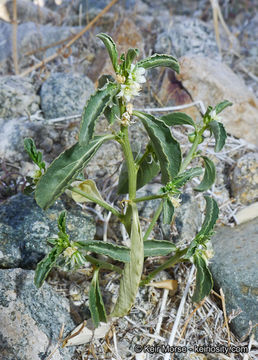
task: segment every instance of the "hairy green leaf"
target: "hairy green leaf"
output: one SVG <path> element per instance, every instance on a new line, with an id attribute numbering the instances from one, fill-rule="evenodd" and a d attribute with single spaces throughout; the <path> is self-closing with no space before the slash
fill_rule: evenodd
<path id="1" fill-rule="evenodd" d="M 62 211 L 59 216 L 58 221 L 58 226 L 59 230 L 63 232 L 64 234 L 66 231 L 66 211 Z"/>
<path id="2" fill-rule="evenodd" d="M 196 130 L 196 124 L 190 116 L 184 113 L 180 112 L 174 112 L 169 114 L 161 116 L 161 118 L 165 123 L 165 124 L 169 126 L 180 125 L 190 125 L 194 127 Z"/>
<path id="3" fill-rule="evenodd" d="M 131 65 L 134 60 L 138 55 L 139 53 L 138 49 L 136 49 L 130 48 L 127 53 L 125 61 L 125 68 L 128 72 L 130 69 Z"/>
<path id="4" fill-rule="evenodd" d="M 177 248 L 176 247 L 172 242 L 164 240 L 147 240 L 145 241 L 144 242 L 144 257 L 159 256 L 164 256 L 174 251 L 176 251 Z"/>
<path id="5" fill-rule="evenodd" d="M 110 316 L 113 317 L 118 317 L 126 315 L 130 310 L 135 300 L 141 278 L 143 266 L 144 257 L 144 253 L 143 240 L 139 221 L 138 212 L 136 204 L 131 205 L 132 210 L 131 239 L 130 262 L 125 264 L 122 278 L 120 282 L 119 294 L 118 299 L 112 312 Z"/>
<path id="6" fill-rule="evenodd" d="M 208 158 L 204 156 L 202 156 L 202 157 L 204 161 L 205 170 L 203 178 L 200 184 L 194 189 L 197 191 L 205 191 L 209 189 L 215 181 L 216 175 L 216 169 L 214 163 Z"/>
<path id="7" fill-rule="evenodd" d="M 60 254 L 62 253 L 63 249 L 62 247 L 56 246 L 38 263 L 35 271 L 34 282 L 36 287 L 39 288 L 41 287 L 44 281 L 51 270 L 56 263 L 57 260 Z"/>
<path id="8" fill-rule="evenodd" d="M 113 83 L 107 83 L 103 88 L 99 89 L 90 97 L 85 106 L 82 114 L 82 118 L 80 127 L 79 140 L 79 144 L 82 146 L 86 146 L 93 137 L 94 135 L 94 129 L 97 121 L 100 116 L 111 102 L 113 97 L 118 91 L 118 85 Z"/>
<path id="9" fill-rule="evenodd" d="M 205 244 L 206 240 L 207 242 L 212 234 L 212 232 L 218 218 L 219 210 L 218 206 L 215 200 L 211 198 L 208 196 L 204 196 L 206 202 L 205 217 L 204 221 L 200 230 L 190 245 L 185 256 L 186 260 L 193 256 L 198 249 L 199 245 Z"/>
<path id="10" fill-rule="evenodd" d="M 205 217 L 203 224 L 201 228 L 201 229 L 197 235 L 198 236 L 202 235 L 205 236 L 209 236 L 214 227 L 216 222 L 218 218 L 219 210 L 218 206 L 215 200 L 208 196 L 204 196 L 206 202 Z"/>
<path id="11" fill-rule="evenodd" d="M 24 148 L 30 157 L 33 162 L 41 169 L 44 169 L 45 171 L 45 164 L 46 163 L 42 162 L 42 154 L 41 152 L 37 150 L 34 140 L 31 138 L 25 138 L 24 141 Z"/>
<path id="12" fill-rule="evenodd" d="M 111 257 L 112 259 L 117 260 L 123 262 L 129 262 L 130 260 L 130 249 L 124 246 L 120 246 L 115 244 L 113 244 L 106 242 L 94 240 L 92 241 L 79 241 L 75 243 L 75 245 L 86 250 Z"/>
<path id="13" fill-rule="evenodd" d="M 173 218 L 174 212 L 174 207 L 169 197 L 168 197 L 163 200 L 163 223 L 166 224 L 171 224 Z"/>
<path id="14" fill-rule="evenodd" d="M 140 67 L 147 69 L 153 68 L 161 66 L 164 67 L 168 67 L 177 72 L 178 74 L 179 72 L 179 64 L 177 60 L 177 59 L 170 55 L 159 54 L 155 54 L 142 60 L 137 63 L 137 66 Z"/>
<path id="15" fill-rule="evenodd" d="M 199 303 L 200 302 L 207 296 L 208 296 L 213 286 L 213 281 L 212 276 L 209 269 L 201 255 L 197 254 L 199 255 L 194 255 L 194 263 L 197 269 L 196 280 L 196 286 L 195 291 L 192 298 L 193 302 Z"/>
<path id="16" fill-rule="evenodd" d="M 114 96 L 110 105 L 109 107 L 108 105 L 104 111 L 104 114 L 108 121 L 110 125 L 114 124 L 117 120 L 121 118 L 119 102 L 118 98 L 115 96 Z"/>
<path id="17" fill-rule="evenodd" d="M 162 176 L 161 180 L 164 185 L 177 175 L 180 169 L 181 161 L 181 151 L 179 143 L 175 140 L 171 134 L 169 127 L 161 120 L 151 115 L 138 111 L 134 111 L 134 115 L 140 118 L 152 142 L 153 148 L 157 157 L 159 161 Z"/>
<path id="18" fill-rule="evenodd" d="M 217 152 L 221 151 L 225 144 L 225 143 L 227 136 L 225 129 L 222 123 L 218 122 L 214 120 L 215 121 L 211 121 L 208 125 L 208 127 L 214 135 L 215 139 L 215 152 Z"/>
<path id="19" fill-rule="evenodd" d="M 234 105 L 233 104 L 233 103 L 227 100 L 224 100 L 224 101 L 216 105 L 214 109 L 216 113 L 217 114 L 218 114 L 223 111 L 226 107 Z"/>
<path id="20" fill-rule="evenodd" d="M 160 168 L 157 162 L 153 159 L 151 155 L 150 155 L 144 159 L 141 163 L 138 170 L 137 175 L 137 190 L 144 186 L 146 184 L 150 182 L 158 173 L 160 169 Z M 119 178 L 118 189 L 118 194 L 123 194 L 128 193 L 128 171 L 127 166 L 125 161 L 122 167 Z"/>
<path id="21" fill-rule="evenodd" d="M 118 71 L 118 55 L 117 51 L 116 46 L 112 38 L 108 35 L 104 33 L 101 33 L 96 36 L 104 43 L 104 44 L 107 49 L 115 72 L 117 73 Z"/>
<path id="22" fill-rule="evenodd" d="M 89 306 L 93 323 L 96 328 L 98 327 L 100 322 L 107 322 L 107 318 L 104 304 L 100 290 L 98 276 L 99 272 L 99 268 L 94 271 L 93 277 L 91 283 L 89 295 Z"/>
<path id="23" fill-rule="evenodd" d="M 76 177 L 83 169 L 91 159 L 104 141 L 114 138 L 110 135 L 107 135 L 94 138 L 87 146 L 81 146 L 77 143 L 62 153 L 54 160 L 45 173 L 40 179 L 36 187 L 35 197 L 36 201 L 41 208 L 45 209 L 52 205 L 55 200 L 62 194 Z"/>
<path id="24" fill-rule="evenodd" d="M 197 167 L 185 171 L 181 174 L 177 176 L 173 179 L 173 185 L 177 188 L 179 188 L 185 185 L 186 183 L 187 182 L 191 180 L 192 178 L 197 177 L 203 174 L 203 170 L 201 167 Z"/>

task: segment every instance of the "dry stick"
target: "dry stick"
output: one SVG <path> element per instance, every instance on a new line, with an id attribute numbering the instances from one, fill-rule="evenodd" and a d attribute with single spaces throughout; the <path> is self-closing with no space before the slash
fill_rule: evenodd
<path id="1" fill-rule="evenodd" d="M 24 76 L 25 76 L 32 72 L 33 71 L 43 66 L 56 58 L 60 55 L 62 55 L 62 52 L 67 49 L 76 41 L 87 31 L 108 11 L 118 0 L 112 0 L 92 21 L 86 25 L 84 29 L 83 29 L 77 34 L 65 45 L 64 45 L 63 49 L 58 51 L 54 54 L 41 61 L 41 62 L 27 69 L 19 75 Z"/>
<path id="2" fill-rule="evenodd" d="M 164 289 L 160 311 L 160 312 L 157 325 L 155 331 L 155 335 L 159 335 L 164 315 L 164 311 L 166 306 L 167 299 L 168 297 L 169 291 L 168 289 Z"/>
<path id="3" fill-rule="evenodd" d="M 60 344 L 62 341 L 64 329 L 65 326 L 63 322 L 59 333 L 59 338 L 57 343 L 54 349 L 51 353 L 46 360 L 50 360 L 58 349 Z"/>
<path id="4" fill-rule="evenodd" d="M 217 0 L 210 0 L 212 7 L 213 19 L 214 29 L 215 33 L 216 41 L 219 51 L 219 52 L 221 56 L 221 45 L 219 32 L 218 19 L 218 5 Z"/>
<path id="5" fill-rule="evenodd" d="M 17 4 L 16 0 L 13 0 L 13 18 L 12 22 L 13 26 L 12 27 L 12 49 L 14 65 L 15 70 L 15 74 L 18 75 L 19 73 L 18 63 L 17 46 Z"/>
<path id="6" fill-rule="evenodd" d="M 220 288 L 220 292 L 222 304 L 222 306 L 225 322 L 226 327 L 228 336 L 228 348 L 230 345 L 230 332 L 228 322 L 226 311 L 225 299 L 223 290 L 221 289 L 223 288 Z"/>
<path id="7" fill-rule="evenodd" d="M 191 284 L 195 268 L 195 267 L 196 266 L 192 265 L 187 283 L 180 303 L 176 317 L 168 343 L 169 346 L 173 346 L 174 341 L 177 330 L 181 317 L 183 309 L 188 292 Z M 169 360 L 170 358 L 170 354 L 168 353 L 167 352 L 163 360 Z"/>

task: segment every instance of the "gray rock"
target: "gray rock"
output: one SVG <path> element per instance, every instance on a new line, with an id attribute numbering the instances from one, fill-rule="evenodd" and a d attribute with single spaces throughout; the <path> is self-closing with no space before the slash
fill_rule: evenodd
<path id="1" fill-rule="evenodd" d="M 0 78 L 0 118 L 9 118 L 14 117 L 23 116 L 29 113 L 32 114 L 39 110 L 39 104 L 40 98 L 36 95 L 36 91 L 32 83 L 31 79 L 27 78 L 21 78 L 17 76 L 5 76 Z"/>
<path id="2" fill-rule="evenodd" d="M 231 177 L 231 185 L 232 195 L 243 204 L 249 204 L 254 202 L 258 200 L 258 153 L 253 153 L 251 152 L 246 154 L 239 159 L 238 160 Z"/>
<path id="3" fill-rule="evenodd" d="M 82 27 L 74 26 L 75 27 L 67 26 L 40 25 L 33 22 L 28 22 L 18 25 L 17 33 L 17 48 L 19 69 L 26 68 L 28 67 L 28 62 L 30 58 L 26 54 L 39 48 L 44 47 L 67 38 L 78 33 Z M 0 20 L 0 66 L 1 64 L 0 74 L 5 74 L 11 71 L 13 66 L 11 57 L 12 53 L 12 25 L 4 22 Z M 57 51 L 58 46 L 53 46 L 42 52 L 37 52 L 33 55 L 39 60 L 51 55 Z M 73 55 L 78 55 L 78 43 L 76 43 L 71 47 Z M 88 39 L 89 35 L 85 34 L 81 39 Z"/>
<path id="4" fill-rule="evenodd" d="M 19 23 L 22 22 L 34 21 L 32 22 L 43 24 L 51 22 L 58 22 L 61 20 L 60 15 L 42 6 L 38 6 L 31 1 L 25 0 L 18 0 L 17 3 L 17 19 Z M 0 18 L 6 21 L 11 22 L 13 19 L 13 0 L 1 0 L 1 7 Z"/>
<path id="5" fill-rule="evenodd" d="M 46 125 L 41 122 L 36 122 L 30 121 L 25 118 L 20 118 L 18 119 L 0 119 L 0 126 L 2 135 L 2 139 L 0 143 L 0 158 L 16 163 L 25 159 L 29 161 L 29 157 L 25 154 L 24 145 L 24 140 L 27 136 L 33 138 L 38 149 L 42 151 L 43 150 L 45 160 L 49 162 L 62 151 L 67 144 L 61 144 L 61 135 L 51 126 Z M 71 135 L 69 139 L 71 140 Z"/>
<path id="6" fill-rule="evenodd" d="M 52 237 L 58 233 L 57 222 L 59 214 L 64 208 L 63 203 L 59 200 L 51 208 L 44 212 L 36 203 L 33 198 L 21 194 L 17 194 L 9 199 L 0 206 L 0 237 L 1 241 L 0 250 L 0 268 L 10 268 L 19 267 L 27 269 L 34 269 L 37 263 L 46 255 L 50 248 L 46 241 L 47 237 Z M 95 224 L 92 218 L 87 216 L 76 207 L 68 211 L 67 218 L 67 229 L 71 240 L 78 240 L 93 239 L 95 232 Z"/>
<path id="7" fill-rule="evenodd" d="M 40 92 L 41 98 L 41 103 L 42 109 L 46 118 L 53 118 L 81 113 L 85 105 L 86 101 L 95 90 L 92 82 L 88 77 L 72 73 L 65 74 L 61 73 L 53 73 L 43 84 Z"/>
<path id="8" fill-rule="evenodd" d="M 228 315 L 233 310 L 238 308 L 242 309 L 242 313 L 232 320 L 231 326 L 236 335 L 240 337 L 244 336 L 248 332 L 249 326 L 249 320 L 254 326 L 258 321 L 258 309 L 257 305 L 258 285 L 257 258 L 258 252 L 257 248 L 258 234 L 258 224 L 257 219 L 232 229 L 227 227 L 218 229 L 212 240 L 215 255 L 210 265 L 216 287 L 223 289 L 225 296 Z M 256 327 L 256 340 L 258 337 L 258 330 Z"/>
<path id="9" fill-rule="evenodd" d="M 214 58 L 219 58 L 219 55 L 216 42 L 213 28 L 211 24 L 208 24 L 196 18 L 192 18 L 184 16 L 175 16 L 172 23 L 167 13 L 169 26 L 167 26 L 167 22 L 163 20 L 161 24 L 161 31 L 157 38 L 155 46 L 155 51 L 158 53 L 170 53 L 178 58 L 187 54 L 204 55 Z"/>
<path id="10" fill-rule="evenodd" d="M 1 325 L 0 332 L 0 346 L 1 358 L 4 360 L 30 360 L 28 359 L 39 360 L 44 359 L 50 354 L 58 340 L 59 333 L 63 323 L 65 324 L 65 330 L 64 334 L 66 337 L 75 326 L 69 314 L 69 305 L 68 300 L 57 294 L 48 284 L 44 284 L 42 288 L 37 290 L 33 282 L 34 272 L 20 269 L 11 269 L 9 270 L 0 270 L 0 321 Z M 70 360 L 74 351 L 71 347 L 63 349 L 58 349 L 53 356 L 52 360 Z"/>

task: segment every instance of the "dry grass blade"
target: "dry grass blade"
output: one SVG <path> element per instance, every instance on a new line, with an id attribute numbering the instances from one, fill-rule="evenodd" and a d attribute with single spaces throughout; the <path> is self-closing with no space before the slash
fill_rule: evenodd
<path id="1" fill-rule="evenodd" d="M 18 61 L 17 46 L 17 4 L 16 0 L 13 0 L 13 8 L 12 33 L 12 50 L 13 58 L 15 73 L 17 76 L 19 73 Z"/>
<path id="2" fill-rule="evenodd" d="M 230 346 L 230 332 L 228 322 L 226 311 L 226 307 L 224 293 L 222 289 L 223 288 L 220 288 L 220 292 L 222 304 L 222 306 L 225 322 L 226 327 L 228 336 L 228 346 Z"/>
<path id="3" fill-rule="evenodd" d="M 112 0 L 93 20 L 89 23 L 64 46 L 63 49 L 57 51 L 57 52 L 43 60 L 39 63 L 27 69 L 19 75 L 24 76 L 25 76 L 32 72 L 32 71 L 36 70 L 40 68 L 49 62 L 55 59 L 71 47 L 72 44 L 76 41 L 86 32 L 107 12 L 118 0 Z"/>
<path id="4" fill-rule="evenodd" d="M 84 320 L 81 326 L 78 331 L 77 331 L 73 334 L 67 336 L 62 342 L 62 347 L 65 347 L 68 341 L 69 340 L 80 334 L 83 329 L 86 325 L 86 320 Z"/>

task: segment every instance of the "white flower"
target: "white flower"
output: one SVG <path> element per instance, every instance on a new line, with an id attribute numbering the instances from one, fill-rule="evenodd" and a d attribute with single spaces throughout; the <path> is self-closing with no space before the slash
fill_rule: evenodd
<path id="1" fill-rule="evenodd" d="M 138 96 L 141 89 L 141 84 L 147 81 L 143 75 L 145 73 L 145 69 L 140 67 L 139 68 L 136 66 L 132 64 L 130 70 L 130 72 L 127 79 L 125 83 L 122 83 L 118 80 L 120 80 L 120 78 L 117 80 L 121 83 L 121 84 L 120 91 L 117 96 L 119 97 L 123 97 L 127 102 L 130 101 L 133 96 Z"/>
<path id="2" fill-rule="evenodd" d="M 212 110 L 210 113 L 210 115 L 212 119 L 213 120 L 217 121 L 221 121 L 222 117 L 221 119 L 221 116 L 218 116 L 216 112 L 216 110 Z"/>
<path id="3" fill-rule="evenodd" d="M 147 82 L 145 76 L 142 75 L 145 74 L 145 69 L 141 67 L 138 67 L 133 64 L 131 64 L 130 75 L 129 73 L 128 79 L 130 79 L 135 82 L 139 83 L 139 84 Z"/>
<path id="4" fill-rule="evenodd" d="M 178 208 L 179 207 L 182 200 L 177 197 L 175 197 L 170 194 L 168 195 L 170 200 L 175 208 Z"/>
<path id="5" fill-rule="evenodd" d="M 128 84 L 123 84 L 121 85 L 121 89 L 117 96 L 120 97 L 124 97 L 126 101 L 130 101 L 132 96 L 138 96 L 141 89 L 141 87 L 138 83 L 134 82 Z"/>
<path id="6" fill-rule="evenodd" d="M 73 257 L 71 256 L 79 249 L 75 246 L 71 247 L 67 247 L 63 253 L 63 256 L 67 258 Z"/>

